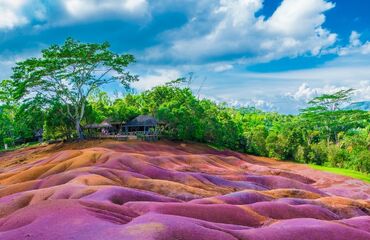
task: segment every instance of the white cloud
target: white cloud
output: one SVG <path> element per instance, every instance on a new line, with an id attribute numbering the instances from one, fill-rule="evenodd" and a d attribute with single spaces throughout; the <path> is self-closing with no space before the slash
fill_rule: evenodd
<path id="1" fill-rule="evenodd" d="M 350 37 L 350 46 L 354 47 L 358 47 L 362 45 L 361 41 L 360 40 L 360 34 L 358 32 L 354 31 L 352 31 Z"/>
<path id="2" fill-rule="evenodd" d="M 133 83 L 132 86 L 137 89 L 142 91 L 145 90 L 151 89 L 153 87 L 157 86 L 162 85 L 170 81 L 175 80 L 181 77 L 181 73 L 177 70 L 173 69 L 156 69 L 151 73 L 140 77 L 140 81 Z"/>
<path id="3" fill-rule="evenodd" d="M 148 0 L 106 0 L 102 1 L 98 0 L 57 0 L 53 1 L 31 0 L 0 0 L 0 30 L 10 30 L 16 27 L 32 24 L 38 28 L 73 23 L 77 21 L 91 21 L 97 19 L 129 19 L 144 18 L 150 16 Z M 33 22 L 34 20 L 39 21 L 43 21 L 41 25 Z"/>
<path id="4" fill-rule="evenodd" d="M 213 69 L 214 72 L 223 72 L 233 69 L 233 65 L 229 64 L 217 64 Z"/>
<path id="5" fill-rule="evenodd" d="M 239 107 L 242 106 L 252 106 L 265 111 L 270 111 L 279 112 L 287 114 L 295 114 L 299 113 L 299 110 L 307 107 L 307 103 L 313 98 L 323 94 L 329 94 L 352 87 L 356 88 L 353 95 L 352 102 L 370 100 L 370 81 L 363 81 L 357 84 L 347 85 L 328 84 L 323 86 L 311 86 L 307 83 L 303 83 L 297 87 L 292 89 L 292 91 L 286 93 L 277 91 L 273 94 L 269 94 L 257 96 L 250 95 L 249 99 L 242 97 L 236 90 L 232 91 L 235 93 L 230 96 L 222 98 L 222 101 L 217 99 L 218 102 L 227 102 L 231 105 Z M 245 92 L 244 88 L 240 87 L 240 92 Z"/>
<path id="6" fill-rule="evenodd" d="M 358 54 L 362 55 L 366 55 L 370 54 L 370 42 L 368 41 L 367 41 L 364 43 L 362 42 L 360 38 L 361 36 L 362 35 L 355 31 L 352 31 L 351 36 L 350 34 L 349 42 L 348 46 L 340 48 L 339 47 L 338 54 L 343 56 L 348 55 Z"/>
<path id="7" fill-rule="evenodd" d="M 274 33 L 279 34 L 283 34 L 290 37 L 294 36 L 301 37 L 307 36 L 307 34 L 314 35 L 317 29 L 321 29 L 321 25 L 325 22 L 325 15 L 322 13 L 333 8 L 335 4 L 321 0 L 284 0 L 281 5 L 266 22 L 268 30 Z"/>
<path id="8" fill-rule="evenodd" d="M 150 49 L 148 57 L 152 59 L 166 57 L 183 60 L 196 60 L 212 59 L 230 55 L 237 63 L 264 62 L 285 57 L 295 57 L 299 55 L 309 54 L 316 55 L 336 42 L 337 35 L 323 28 L 322 25 L 325 21 L 324 12 L 334 7 L 332 3 L 322 0 L 284 0 L 271 17 L 266 20 L 264 16 L 256 17 L 256 13 L 263 8 L 263 0 L 220 0 L 217 6 L 209 9 L 209 14 L 200 18 L 192 18 L 184 28 L 166 34 L 171 38 L 168 45 Z"/>
<path id="9" fill-rule="evenodd" d="M 142 16 L 146 14 L 148 10 L 148 2 L 145 0 L 107 0 L 103 1 L 97 0 L 65 0 L 61 2 L 65 9 L 68 14 L 75 19 L 89 19 L 93 18 L 102 17 L 109 18 L 115 16 L 115 17 L 126 18 L 135 16 Z"/>
<path id="10" fill-rule="evenodd" d="M 21 27 L 30 23 L 34 20 L 38 21 L 42 21 L 46 19 L 46 8 L 44 4 L 39 0 L 0 0 L 0 30 L 11 30 L 17 27 Z"/>
<path id="11" fill-rule="evenodd" d="M 203 75 L 207 75 L 209 79 L 203 87 L 201 92 L 203 96 L 231 103 L 236 103 L 241 106 L 249 105 L 254 106 L 267 111 L 278 111 L 284 113 L 298 113 L 298 110 L 304 108 L 309 100 L 323 93 L 333 93 L 342 89 L 355 88 L 353 99 L 355 101 L 370 101 L 370 76 L 369 59 L 364 56 L 360 59 L 356 56 L 342 56 L 320 67 L 308 69 L 289 71 L 264 73 L 252 72 L 248 72 L 241 68 L 236 68 L 232 71 L 228 71 L 221 74 L 213 74 L 206 72 L 195 71 L 201 80 Z"/>
<path id="12" fill-rule="evenodd" d="M 311 87 L 306 83 L 302 83 L 296 91 L 286 94 L 286 96 L 291 97 L 293 106 L 305 106 L 307 102 L 314 98 L 323 94 L 332 94 L 339 91 L 351 88 L 355 88 L 352 98 L 353 102 L 359 101 L 370 100 L 370 81 L 362 81 L 357 84 L 353 84 L 352 86 L 346 85 L 345 86 L 336 84 L 334 85 L 327 85 L 320 87 Z"/>
<path id="13" fill-rule="evenodd" d="M 315 97 L 316 97 L 323 94 L 331 94 L 337 92 L 341 90 L 348 89 L 347 87 L 340 87 L 332 85 L 328 85 L 321 87 L 315 87 L 311 88 L 307 83 L 302 83 L 296 91 L 291 93 L 287 93 L 287 96 L 291 96 L 294 100 L 300 101 L 307 102 Z"/>
<path id="14" fill-rule="evenodd" d="M 18 26 L 24 25 L 28 23 L 28 18 L 24 15 L 23 10 L 24 6 L 29 2 L 26 0 L 0 0 L 0 29 L 12 29 Z"/>
<path id="15" fill-rule="evenodd" d="M 259 99 L 252 99 L 243 104 L 246 106 L 257 107 L 255 108 L 261 109 L 265 111 L 277 111 L 277 109 L 275 105 L 271 102 L 267 100 Z"/>

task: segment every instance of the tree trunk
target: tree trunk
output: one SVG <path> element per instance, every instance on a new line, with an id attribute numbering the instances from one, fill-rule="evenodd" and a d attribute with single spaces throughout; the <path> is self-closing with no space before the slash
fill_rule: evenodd
<path id="1" fill-rule="evenodd" d="M 82 140 L 83 139 L 83 135 L 80 124 L 80 120 L 77 119 L 76 122 L 76 126 L 75 124 L 76 129 L 76 133 L 77 133 L 78 140 Z"/>

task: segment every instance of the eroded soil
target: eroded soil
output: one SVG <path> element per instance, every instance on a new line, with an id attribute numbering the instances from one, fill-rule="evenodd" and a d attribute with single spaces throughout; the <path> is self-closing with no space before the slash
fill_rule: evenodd
<path id="1" fill-rule="evenodd" d="M 202 145 L 162 142 L 152 143 L 134 142 L 91 141 L 79 143 L 51 145 L 24 149 L 0 154 L 0 240 L 29 239 L 64 239 L 93 240 L 155 239 L 188 240 L 199 239 L 210 240 L 305 239 L 370 240 L 370 185 L 359 180 L 314 170 L 304 165 L 245 155 L 229 151 L 217 151 Z"/>

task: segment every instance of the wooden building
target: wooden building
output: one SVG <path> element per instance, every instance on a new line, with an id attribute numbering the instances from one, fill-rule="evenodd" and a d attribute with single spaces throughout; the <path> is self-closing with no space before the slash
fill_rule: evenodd
<path id="1" fill-rule="evenodd" d="M 147 134 L 154 133 L 157 129 L 158 122 L 154 117 L 147 115 L 140 115 L 123 125 L 123 132 L 127 134 Z"/>
<path id="2" fill-rule="evenodd" d="M 109 120 L 111 119 L 107 119 L 102 122 L 103 123 L 97 124 L 98 123 L 90 124 L 84 126 L 84 130 L 86 130 L 88 134 L 88 135 L 92 136 L 97 135 L 114 135 L 121 134 L 122 130 L 122 126 L 124 125 L 124 122 L 114 121 Z"/>
<path id="3" fill-rule="evenodd" d="M 129 139 L 141 139 L 147 141 L 154 141 L 158 140 L 158 121 L 154 117 L 147 115 L 140 115 L 126 123 L 117 121 L 112 121 L 108 119 L 99 124 L 95 124 L 97 123 L 86 125 L 84 128 L 85 135 L 88 137 L 97 138 L 109 138 L 126 140 Z"/>

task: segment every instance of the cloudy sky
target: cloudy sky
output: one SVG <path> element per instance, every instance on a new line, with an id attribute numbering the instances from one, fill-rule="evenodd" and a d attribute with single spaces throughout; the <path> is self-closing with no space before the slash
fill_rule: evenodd
<path id="1" fill-rule="evenodd" d="M 266 110 L 294 113 L 309 99 L 318 94 L 351 87 L 356 89 L 355 101 L 370 100 L 370 13 L 370 1 L 365 0 L 187 0 L 0 0 L 0 80 L 9 77 L 14 62 L 33 56 L 38 56 L 40 50 L 54 43 L 61 44 L 68 36 L 84 42 L 98 42 L 109 41 L 114 51 L 121 53 L 133 53 L 136 57 L 138 62 L 129 69 L 140 75 L 141 81 L 133 86 L 140 91 L 182 76 L 186 76 L 190 72 L 194 73 L 192 88 L 201 95 L 219 101 L 226 101 L 238 105 L 253 105 Z M 120 91 L 119 86 L 111 85 L 106 90 L 110 92 Z"/>

